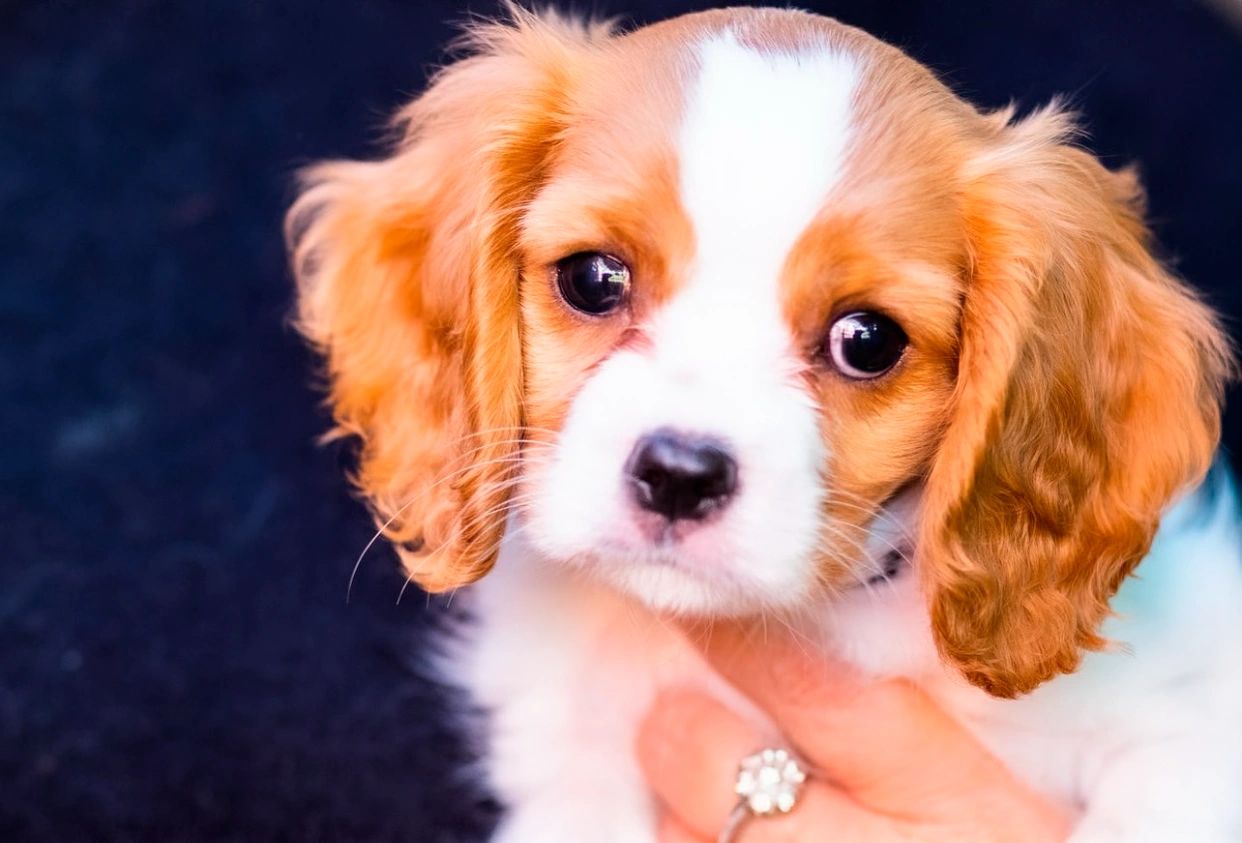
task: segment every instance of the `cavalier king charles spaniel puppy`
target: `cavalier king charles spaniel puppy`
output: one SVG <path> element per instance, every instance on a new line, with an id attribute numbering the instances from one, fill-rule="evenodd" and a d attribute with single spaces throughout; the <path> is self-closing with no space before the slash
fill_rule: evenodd
<path id="1" fill-rule="evenodd" d="M 901 51 L 831 19 L 791 10 L 736 9 L 688 15 L 633 31 L 513 8 L 505 21 L 471 27 L 468 55 L 446 67 L 399 116 L 396 143 L 380 161 L 334 161 L 312 167 L 287 222 L 303 331 L 324 355 L 338 432 L 361 442 L 356 481 L 413 582 L 433 593 L 467 586 L 470 615 L 437 665 L 486 711 L 485 770 L 507 811 L 495 839 L 523 843 L 652 841 L 654 810 L 633 756 L 634 729 L 660 687 L 699 682 L 745 712 L 747 703 L 711 674 L 668 617 L 779 619 L 866 673 L 915 681 L 1028 782 L 1080 810 L 1074 840 L 1242 840 L 1242 569 L 1233 486 L 1223 469 L 1209 479 L 1232 354 L 1216 316 L 1153 255 L 1136 173 L 1109 170 L 1080 146 L 1073 119 L 1054 103 L 1026 115 L 976 110 Z"/>

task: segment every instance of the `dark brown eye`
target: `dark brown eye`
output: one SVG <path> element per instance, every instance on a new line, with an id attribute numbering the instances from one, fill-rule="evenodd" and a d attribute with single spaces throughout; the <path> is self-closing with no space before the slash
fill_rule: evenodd
<path id="1" fill-rule="evenodd" d="M 908 337 L 898 324 L 886 316 L 875 312 L 861 311 L 851 313 L 838 318 L 830 328 L 826 344 L 828 355 L 835 367 L 845 376 L 855 379 L 868 379 L 877 377 L 885 373 L 897 363 L 908 344 Z"/>
<path id="2" fill-rule="evenodd" d="M 617 308 L 624 299 L 630 284 L 630 271 L 626 264 L 613 256 L 596 252 L 580 252 L 562 259 L 556 263 L 557 282 L 561 295 L 570 306 L 582 312 L 594 315 L 603 315 Z"/>

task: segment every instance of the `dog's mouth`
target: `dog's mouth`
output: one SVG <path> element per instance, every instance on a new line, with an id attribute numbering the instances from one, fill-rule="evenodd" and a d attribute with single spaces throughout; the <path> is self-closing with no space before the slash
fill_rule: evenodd
<path id="1" fill-rule="evenodd" d="M 710 527 L 713 522 L 719 520 L 721 514 L 717 512 L 697 521 L 673 521 L 648 513 L 633 513 L 629 516 L 633 521 L 638 532 L 650 546 L 673 555 L 678 547 L 689 541 L 699 532 Z"/>

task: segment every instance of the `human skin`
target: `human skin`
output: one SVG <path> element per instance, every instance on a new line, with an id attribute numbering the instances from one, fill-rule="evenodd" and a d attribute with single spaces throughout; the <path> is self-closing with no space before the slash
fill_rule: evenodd
<path id="1" fill-rule="evenodd" d="M 741 843 L 807 843 L 820 840 L 1042 843 L 1065 840 L 1071 824 L 1071 815 L 1018 780 L 970 734 L 913 685 L 901 680 L 865 681 L 844 666 L 809 654 L 787 635 L 769 633 L 758 647 L 751 629 L 726 622 L 690 634 L 718 673 L 762 708 L 784 736 L 784 741 L 815 771 L 790 814 L 747 819 L 735 839 Z M 696 691 L 670 690 L 660 696 L 648 714 L 637 737 L 637 752 L 644 774 L 663 808 L 659 839 L 663 843 L 691 843 L 715 840 L 738 799 L 731 790 L 739 760 L 768 743 L 754 726 L 714 699 Z"/>

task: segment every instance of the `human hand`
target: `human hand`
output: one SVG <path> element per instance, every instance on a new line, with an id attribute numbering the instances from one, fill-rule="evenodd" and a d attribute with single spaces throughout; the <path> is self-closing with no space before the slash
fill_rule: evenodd
<path id="1" fill-rule="evenodd" d="M 765 711 L 791 749 L 814 770 L 791 813 L 745 819 L 733 840 L 745 843 L 836 841 L 889 841 L 1041 843 L 1066 839 L 1071 817 L 1020 781 L 963 728 L 915 687 L 901 680 L 866 682 L 844 666 L 805 654 L 795 642 L 773 635 L 756 647 L 743 626 L 716 623 L 708 635 L 697 636 L 710 665 Z M 639 759 L 650 786 L 666 809 L 660 831 L 660 843 L 697 843 L 716 840 L 738 800 L 732 789 L 740 760 L 766 744 L 760 731 L 704 693 L 669 690 L 658 699 L 641 727 L 637 745 Z"/>

